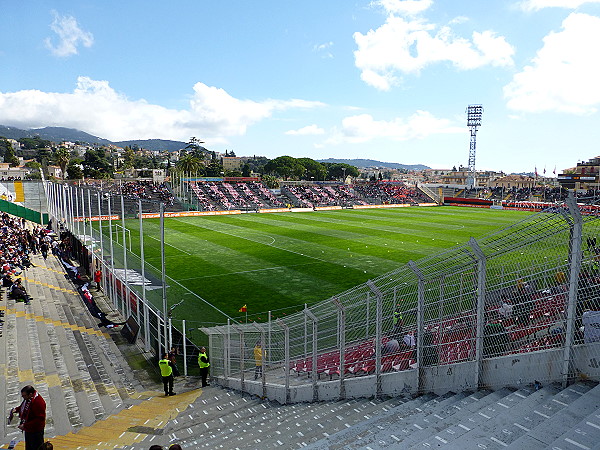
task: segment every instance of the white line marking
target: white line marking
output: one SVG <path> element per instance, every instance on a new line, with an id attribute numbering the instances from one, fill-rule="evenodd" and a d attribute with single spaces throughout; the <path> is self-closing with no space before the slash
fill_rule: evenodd
<path id="1" fill-rule="evenodd" d="M 504 447 L 508 447 L 509 446 L 505 443 L 499 440 L 492 436 L 491 438 L 490 436 L 490 440 L 492 440 L 492 441 L 501 445 Z"/>
<path id="2" fill-rule="evenodd" d="M 577 442 L 572 440 L 568 438 L 565 438 L 565 441 L 576 446 L 577 447 L 587 450 L 590 450 L 590 448 Z"/>

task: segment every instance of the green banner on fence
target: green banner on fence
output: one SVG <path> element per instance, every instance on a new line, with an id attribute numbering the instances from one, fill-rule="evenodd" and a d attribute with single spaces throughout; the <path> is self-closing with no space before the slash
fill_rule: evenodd
<path id="1" fill-rule="evenodd" d="M 29 221 L 34 222 L 39 224 L 43 224 L 48 222 L 48 214 L 42 214 L 42 213 L 16 204 L 5 200 L 0 199 L 0 211 L 19 217 L 24 218 Z"/>

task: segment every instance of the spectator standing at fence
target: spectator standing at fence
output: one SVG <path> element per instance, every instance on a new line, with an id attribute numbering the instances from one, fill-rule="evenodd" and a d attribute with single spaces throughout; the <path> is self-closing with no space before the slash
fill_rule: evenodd
<path id="1" fill-rule="evenodd" d="M 21 394 L 23 401 L 20 406 L 16 407 L 11 410 L 11 414 L 18 413 L 20 420 L 18 427 L 24 432 L 25 444 L 25 450 L 38 450 L 44 443 L 44 432 L 46 421 L 46 403 L 33 386 L 27 385 L 21 389 Z"/>
<path id="2" fill-rule="evenodd" d="M 179 355 L 177 348 L 173 346 L 169 352 L 168 355 L 169 360 L 173 369 L 173 376 L 175 377 L 180 376 L 180 373 L 177 366 L 177 355 Z"/>
<path id="3" fill-rule="evenodd" d="M 173 391 L 173 369 L 171 363 L 168 358 L 168 354 L 164 353 L 162 359 L 158 362 L 161 373 L 164 388 L 165 396 L 171 396 L 176 394 Z"/>
<path id="4" fill-rule="evenodd" d="M 101 290 L 102 272 L 100 268 L 98 268 L 94 273 L 94 281 L 96 284 L 96 290 L 99 291 Z"/>
<path id="5" fill-rule="evenodd" d="M 393 314 L 392 320 L 393 324 L 393 336 L 398 337 L 401 335 L 403 326 L 403 317 L 402 313 L 398 307 L 397 307 Z"/>
<path id="6" fill-rule="evenodd" d="M 206 348 L 201 346 L 200 352 L 198 358 L 198 363 L 200 368 L 200 372 L 202 381 L 202 387 L 210 386 L 207 381 L 210 364 L 209 358 L 206 352 Z"/>
<path id="7" fill-rule="evenodd" d="M 255 370 L 255 374 L 254 378 L 256 381 L 260 375 L 262 378 L 263 368 L 263 358 L 266 357 L 266 352 L 263 351 L 260 341 L 257 341 L 254 348 Z"/>

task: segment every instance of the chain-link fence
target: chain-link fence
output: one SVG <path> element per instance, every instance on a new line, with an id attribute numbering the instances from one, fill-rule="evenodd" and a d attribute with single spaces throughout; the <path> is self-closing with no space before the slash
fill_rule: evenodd
<path id="1" fill-rule="evenodd" d="M 406 265 L 300 312 L 265 324 L 237 324 L 202 329 L 209 336 L 213 375 L 224 385 L 284 402 L 433 391 L 440 392 L 531 383 L 560 381 L 566 383 L 578 377 L 600 378 L 597 359 L 600 337 L 600 241 L 600 223 L 596 214 L 583 214 L 573 198 L 568 205 L 550 209 L 488 236 Z"/>
<path id="2" fill-rule="evenodd" d="M 183 260 L 186 250 L 166 242 L 164 220 L 166 214 L 178 214 L 177 206 L 169 208 L 163 203 L 125 195 L 114 195 L 119 186 L 99 182 L 85 184 L 47 183 L 46 187 L 50 214 L 55 228 L 68 230 L 81 245 L 73 247 L 82 269 L 91 277 L 99 268 L 102 272 L 101 287 L 114 306 L 137 330 L 137 337 L 146 350 L 158 356 L 175 345 L 184 357 L 184 372 L 188 365 L 192 373 L 198 369 L 196 361 L 198 346 L 208 344 L 208 338 L 197 328 L 226 322 L 229 317 L 174 279 L 166 275 L 167 258 L 171 261 Z M 186 311 L 202 308 L 204 319 L 186 323 L 190 318 Z"/>

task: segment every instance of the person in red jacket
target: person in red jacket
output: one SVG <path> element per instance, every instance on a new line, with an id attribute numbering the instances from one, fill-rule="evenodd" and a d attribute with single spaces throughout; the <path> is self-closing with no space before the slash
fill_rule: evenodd
<path id="1" fill-rule="evenodd" d="M 96 288 L 99 292 L 101 290 L 102 272 L 100 269 L 97 269 L 94 274 L 94 281 L 96 284 Z"/>
<path id="2" fill-rule="evenodd" d="M 16 413 L 19 415 L 20 421 L 18 428 L 24 432 L 25 444 L 25 450 L 38 450 L 44 442 L 44 430 L 46 422 L 46 403 L 33 386 L 27 385 L 21 389 L 21 394 L 23 401 L 20 406 L 16 407 L 11 410 L 11 414 Z"/>

